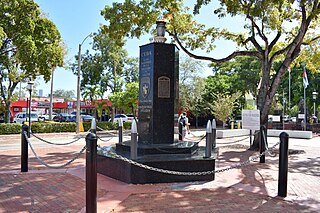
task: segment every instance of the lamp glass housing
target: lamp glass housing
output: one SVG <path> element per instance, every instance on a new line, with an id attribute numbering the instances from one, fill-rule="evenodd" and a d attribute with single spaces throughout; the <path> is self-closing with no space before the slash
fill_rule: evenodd
<path id="1" fill-rule="evenodd" d="M 315 90 L 312 94 L 313 95 L 313 99 L 316 100 L 318 94 Z"/>

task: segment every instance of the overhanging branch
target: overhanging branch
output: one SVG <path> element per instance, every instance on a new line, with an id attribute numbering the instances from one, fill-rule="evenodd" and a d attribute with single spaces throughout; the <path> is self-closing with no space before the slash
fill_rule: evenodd
<path id="1" fill-rule="evenodd" d="M 230 60 L 238 56 L 249 56 L 261 58 L 261 54 L 257 51 L 236 51 L 226 57 L 221 59 L 217 59 L 210 57 L 202 56 L 194 54 L 187 50 L 183 45 L 176 34 L 168 33 L 173 36 L 181 49 L 189 56 L 195 59 L 204 60 L 216 63 L 222 63 Z"/>

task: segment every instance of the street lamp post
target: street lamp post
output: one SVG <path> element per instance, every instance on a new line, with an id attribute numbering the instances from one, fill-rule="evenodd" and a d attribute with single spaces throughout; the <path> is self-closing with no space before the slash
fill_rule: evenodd
<path id="1" fill-rule="evenodd" d="M 318 93 L 315 91 L 313 91 L 312 96 L 313 94 L 314 106 L 314 116 L 316 116 L 316 100 Z"/>
<path id="2" fill-rule="evenodd" d="M 32 88 L 34 83 L 33 81 L 29 81 L 27 87 L 27 88 L 29 91 L 29 100 L 28 113 L 29 129 L 28 136 L 30 139 L 31 125 L 31 108 L 32 92 Z"/>
<path id="3" fill-rule="evenodd" d="M 76 131 L 77 135 L 80 131 L 80 81 L 81 63 L 81 47 L 83 43 L 84 43 L 86 39 L 92 36 L 92 33 L 89 34 L 89 35 L 85 37 L 81 43 L 79 44 L 78 59 L 78 67 L 77 84 L 77 99 L 76 116 L 77 126 Z"/>

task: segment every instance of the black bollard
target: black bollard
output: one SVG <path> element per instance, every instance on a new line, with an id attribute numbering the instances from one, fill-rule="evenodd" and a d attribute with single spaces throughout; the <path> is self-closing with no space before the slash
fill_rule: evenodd
<path id="1" fill-rule="evenodd" d="M 97 211 L 97 138 L 95 134 L 91 133 L 89 133 L 86 137 L 86 212 L 89 213 L 96 213 Z"/>
<path id="2" fill-rule="evenodd" d="M 27 133 L 28 135 L 29 130 L 29 126 L 25 124 L 22 125 L 21 142 L 21 172 L 28 172 L 28 144 L 27 139 L 25 133 Z"/>
<path id="3" fill-rule="evenodd" d="M 138 137 L 137 132 L 137 127 L 136 122 L 134 119 L 131 126 L 131 137 L 130 152 L 130 156 L 132 160 L 136 160 L 138 156 L 138 146 L 137 135 Z"/>
<path id="4" fill-rule="evenodd" d="M 215 149 L 216 147 L 216 135 L 217 131 L 216 126 L 216 121 L 214 118 L 212 121 L 212 137 L 211 135 L 212 141 L 212 148 Z"/>
<path id="5" fill-rule="evenodd" d="M 289 153 L 288 148 L 289 136 L 286 132 L 282 132 L 279 137 L 280 137 L 280 141 L 279 160 L 279 168 L 278 187 L 278 196 L 282 197 L 286 197 L 287 195 L 287 186 L 288 166 L 288 157 Z"/>
<path id="6" fill-rule="evenodd" d="M 211 157 L 212 145 L 212 129 L 210 119 L 207 123 L 206 132 L 206 141 L 205 154 L 204 158 L 209 158 Z"/>
<path id="7" fill-rule="evenodd" d="M 97 129 L 96 120 L 94 117 L 91 122 L 91 131 L 90 132 L 94 134 L 96 134 Z"/>
<path id="8" fill-rule="evenodd" d="M 123 122 L 121 117 L 119 121 L 118 134 L 119 140 L 119 144 L 122 144 L 123 142 Z"/>
<path id="9" fill-rule="evenodd" d="M 178 125 L 179 137 L 179 141 L 183 141 L 182 131 L 183 127 L 181 123 L 179 121 Z"/>
<path id="10" fill-rule="evenodd" d="M 265 144 L 265 127 L 266 126 L 262 125 L 260 127 L 260 153 L 261 155 L 264 151 L 265 152 L 266 149 Z M 260 159 L 260 163 L 265 163 L 265 154 L 261 156 Z"/>

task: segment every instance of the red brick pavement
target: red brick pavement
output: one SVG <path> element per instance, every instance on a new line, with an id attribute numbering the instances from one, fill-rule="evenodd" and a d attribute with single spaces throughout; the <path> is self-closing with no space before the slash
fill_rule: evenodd
<path id="1" fill-rule="evenodd" d="M 193 213 L 197 212 L 202 213 L 236 212 L 252 212 L 267 213 L 271 212 L 275 213 L 279 212 L 284 213 L 313 212 L 317 212 L 316 210 L 312 210 L 307 206 L 301 206 L 292 202 L 284 201 L 282 199 L 259 195 L 241 190 L 237 190 L 233 188 L 219 188 L 214 190 L 206 189 L 195 191 L 177 191 L 152 193 L 132 194 L 126 199 L 116 208 L 115 207 L 114 212 L 149 212 L 166 213 L 170 212 Z"/>
<path id="2" fill-rule="evenodd" d="M 284 199 L 276 197 L 277 177 L 277 160 L 268 158 L 266 164 L 254 164 L 249 166 L 216 175 L 216 180 L 211 182 L 133 185 L 120 182 L 98 174 L 98 212 L 235 212 L 318 212 L 320 205 L 319 200 L 309 199 L 310 193 L 315 193 L 310 196 L 320 194 L 316 183 L 319 182 L 318 158 L 308 154 L 305 156 L 291 156 L 291 170 L 290 168 L 288 196 L 303 196 L 305 200 L 293 199 Z M 20 149 L 6 151 L 0 151 L 0 212 L 85 212 L 84 154 L 65 170 L 48 170 L 37 161 L 30 151 L 29 173 L 20 173 Z M 36 151 L 42 159 L 51 165 L 59 165 L 69 161 L 83 146 L 83 142 L 73 146 L 42 148 L 35 147 Z M 239 147 L 220 148 L 218 167 L 224 167 L 248 159 L 253 153 Z M 308 168 L 308 164 L 315 167 Z"/>

